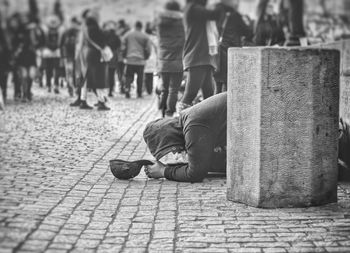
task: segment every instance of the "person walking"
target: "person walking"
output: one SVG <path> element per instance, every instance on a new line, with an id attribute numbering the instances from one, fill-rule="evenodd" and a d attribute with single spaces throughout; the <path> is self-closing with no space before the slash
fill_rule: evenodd
<path id="1" fill-rule="evenodd" d="M 117 60 L 118 58 L 117 66 L 117 70 L 119 85 L 120 94 L 125 94 L 125 79 L 124 74 L 125 66 L 124 59 L 123 55 L 122 50 L 119 50 L 117 51 L 118 55 Z M 130 29 L 129 25 L 126 23 L 124 19 L 120 19 L 117 24 L 117 31 L 116 31 L 119 38 L 123 38 L 125 35 Z"/>
<path id="2" fill-rule="evenodd" d="M 33 40 L 32 31 L 29 25 L 29 21 L 28 17 L 26 13 L 19 14 L 19 25 L 16 31 L 12 41 L 15 70 L 17 72 L 16 77 L 17 77 L 16 81 L 19 85 L 18 90 L 15 91 L 16 95 L 15 99 L 21 98 L 23 103 L 32 100 L 31 88 L 31 84 L 35 77 L 36 63 L 36 51 L 35 44 Z"/>
<path id="3" fill-rule="evenodd" d="M 274 9 L 273 4 L 269 1 L 265 1 L 258 7 L 259 11 L 257 19 L 255 26 L 255 37 L 254 39 L 256 46 L 261 46 L 284 45 L 285 40 L 283 29 L 276 14 L 274 13 Z"/>
<path id="4" fill-rule="evenodd" d="M 98 23 L 98 17 L 93 16 L 89 16 L 86 21 L 87 33 L 88 48 L 87 55 L 87 72 L 86 76 L 87 88 L 95 90 L 96 95 L 98 100 L 97 107 L 98 110 L 110 110 L 110 108 L 106 106 L 107 98 L 107 89 L 109 84 L 108 79 L 108 60 L 105 60 L 103 54 L 103 50 L 107 45 L 107 41 L 103 32 Z"/>
<path id="5" fill-rule="evenodd" d="M 109 91 L 108 95 L 109 97 L 113 97 L 113 93 L 115 88 L 116 80 L 115 81 L 115 76 L 118 66 L 118 58 L 120 54 L 119 53 L 121 46 L 121 41 L 119 37 L 116 32 L 116 23 L 113 21 L 108 21 L 104 23 L 103 28 L 105 35 L 106 41 L 107 39 L 106 44 L 110 47 L 113 53 L 113 58 L 108 63 L 109 71 L 108 69 L 109 77 L 108 75 L 109 87 Z"/>
<path id="6" fill-rule="evenodd" d="M 159 108 L 162 112 L 162 117 L 172 117 L 176 109 L 176 105 L 178 98 L 178 91 L 182 81 L 183 75 L 182 55 L 185 39 L 185 34 L 182 20 L 184 15 L 180 11 L 180 6 L 178 2 L 173 0 L 169 0 L 165 6 L 165 10 L 158 13 L 156 20 L 158 38 L 159 42 L 158 57 L 158 71 L 162 79 L 162 84 L 160 96 Z"/>
<path id="7" fill-rule="evenodd" d="M 149 37 L 151 41 L 151 53 L 149 58 L 146 62 L 144 70 L 144 85 L 148 94 L 151 95 L 153 90 L 153 83 L 154 75 L 156 74 L 157 70 L 157 64 L 158 66 L 157 59 L 158 51 L 157 47 L 158 43 L 158 39 L 155 33 L 153 25 L 151 22 L 147 22 L 146 25 L 145 32 Z"/>
<path id="8" fill-rule="evenodd" d="M 0 15 L 0 60 L 1 58 L 0 65 L 0 88 L 1 92 L 0 95 L 2 99 L 3 104 L 7 103 L 6 102 L 7 96 L 7 80 L 8 74 L 11 68 L 10 64 L 11 60 L 11 50 L 9 40 L 8 32 L 6 27 L 5 26 L 4 22 L 2 22 L 2 18 Z"/>
<path id="9" fill-rule="evenodd" d="M 87 57 L 88 47 L 87 32 L 86 21 L 88 16 L 89 16 L 91 12 L 90 8 L 83 11 L 82 16 L 83 22 L 78 35 L 78 38 L 75 50 L 75 75 L 77 87 L 76 89 L 77 99 L 69 105 L 73 107 L 77 106 L 81 109 L 90 110 L 94 108 L 87 104 L 87 86 L 86 82 L 87 66 Z"/>
<path id="10" fill-rule="evenodd" d="M 122 44 L 122 48 L 125 59 L 125 65 L 126 63 L 125 72 L 125 94 L 126 98 L 130 98 L 130 93 L 131 85 L 134 80 L 134 75 L 137 74 L 137 97 L 142 99 L 142 88 L 143 82 L 144 68 L 146 61 L 149 57 L 151 52 L 151 42 L 149 38 L 146 34 L 142 32 L 142 24 L 139 20 L 135 24 L 135 29 L 127 33 L 124 38 Z"/>
<path id="11" fill-rule="evenodd" d="M 207 0 L 188 0 L 184 10 L 185 40 L 183 55 L 183 60 L 184 70 L 188 72 L 186 85 L 184 94 L 178 105 L 177 111 L 181 111 L 191 106 L 194 99 L 197 95 L 200 88 L 205 99 L 213 95 L 214 82 L 213 73 L 217 66 L 216 62 L 218 51 L 218 37 L 216 25 L 212 21 L 219 19 L 220 12 L 216 9 L 210 10 L 206 8 Z"/>
<path id="12" fill-rule="evenodd" d="M 64 59 L 64 63 L 65 69 L 66 79 L 68 86 L 68 91 L 70 96 L 73 96 L 73 92 L 75 87 L 76 87 L 75 78 L 75 48 L 77 43 L 79 31 L 79 28 L 80 24 L 76 17 L 71 18 L 71 24 L 69 28 L 67 29 L 63 35 L 62 42 L 62 49 L 61 47 L 62 56 Z"/>
<path id="13" fill-rule="evenodd" d="M 47 21 L 47 25 L 43 26 L 42 28 L 44 35 L 44 47 L 42 51 L 42 56 L 44 63 L 44 67 L 46 75 L 46 84 L 50 93 L 51 91 L 51 82 L 53 78 L 55 89 L 54 87 L 54 91 L 57 95 L 59 92 L 59 77 L 61 53 L 60 50 L 64 29 L 58 17 L 52 14 Z"/>
<path id="14" fill-rule="evenodd" d="M 251 41 L 253 36 L 252 32 L 249 27 L 245 23 L 241 15 L 237 10 L 238 8 L 238 0 L 221 0 L 216 6 L 220 13 L 219 19 L 217 22 L 217 26 L 219 34 L 219 56 L 218 69 L 214 76 L 216 83 L 216 88 L 215 93 L 217 94 L 226 90 L 227 90 L 227 61 L 228 63 L 227 51 L 229 47 L 242 47 L 242 41 Z"/>

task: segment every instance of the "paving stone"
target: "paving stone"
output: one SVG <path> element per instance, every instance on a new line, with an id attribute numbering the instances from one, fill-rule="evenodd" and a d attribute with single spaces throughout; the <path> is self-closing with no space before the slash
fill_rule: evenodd
<path id="1" fill-rule="evenodd" d="M 197 184 L 180 183 L 163 180 L 148 180 L 143 172 L 133 180 L 125 181 L 115 179 L 109 171 L 108 160 L 123 157 L 127 159 L 152 158 L 142 139 L 142 132 L 147 122 L 158 117 L 154 97 L 126 100 L 120 96 L 111 99 L 112 110 L 105 114 L 95 111 L 86 112 L 68 106 L 69 96 L 49 94 L 34 86 L 34 102 L 28 105 L 18 104 L 10 100 L 5 114 L 0 113 L 0 122 L 6 122 L 6 126 L 0 129 L 0 252 L 35 252 L 133 252 L 261 252 L 267 251 L 310 252 L 343 251 L 349 247 L 350 215 L 350 185 L 341 183 L 338 188 L 338 203 L 321 207 L 267 210 L 253 208 L 240 204 L 226 201 L 226 179 L 211 178 Z M 89 102 L 95 99 L 89 95 Z"/>

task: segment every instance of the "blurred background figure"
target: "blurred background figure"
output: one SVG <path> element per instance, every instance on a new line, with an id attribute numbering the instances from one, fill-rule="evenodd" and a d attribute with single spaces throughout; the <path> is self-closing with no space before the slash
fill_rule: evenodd
<path id="1" fill-rule="evenodd" d="M 61 49 L 62 38 L 64 33 L 64 29 L 59 18 L 55 15 L 52 15 L 47 18 L 46 24 L 42 27 L 44 35 L 44 43 L 42 52 L 43 62 L 44 67 L 46 76 L 46 83 L 49 92 L 51 92 L 52 82 L 53 80 L 54 87 L 54 91 L 57 95 L 59 92 L 59 83 L 60 67 L 61 53 L 60 49 Z"/>
<path id="2" fill-rule="evenodd" d="M 77 86 L 76 90 L 77 98 L 74 102 L 69 105 L 73 107 L 77 106 L 81 109 L 85 109 L 89 110 L 94 109 L 87 104 L 87 88 L 86 79 L 88 67 L 87 60 L 88 46 L 86 21 L 89 16 L 91 11 L 90 9 L 87 9 L 82 12 L 81 18 L 82 16 L 82 25 L 81 25 L 75 50 L 75 70 L 76 86 Z"/>
<path id="3" fill-rule="evenodd" d="M 108 21 L 104 23 L 103 28 L 105 35 L 106 40 L 106 44 L 110 47 L 113 53 L 113 57 L 111 61 L 109 62 L 108 63 L 109 70 L 108 71 L 109 76 L 108 77 L 109 87 L 109 91 L 108 95 L 109 97 L 113 97 L 113 93 L 115 89 L 116 80 L 115 77 L 118 66 L 119 59 L 120 55 L 119 51 L 121 51 L 121 41 L 119 37 L 116 32 L 117 24 L 113 21 Z"/>
<path id="4" fill-rule="evenodd" d="M 75 58 L 76 50 L 75 50 L 78 39 L 78 36 L 80 27 L 80 23 L 77 18 L 78 17 L 74 17 L 70 19 L 70 24 L 63 35 L 62 42 L 62 46 L 61 50 L 63 59 L 64 59 L 65 73 L 68 89 L 69 95 L 73 97 L 74 88 L 76 87 L 75 76 Z"/>
<path id="5" fill-rule="evenodd" d="M 261 1 L 258 6 L 258 13 L 257 20 L 255 24 L 255 36 L 254 40 L 256 46 L 266 46 L 279 45 L 283 45 L 285 41 L 285 38 L 283 30 L 282 25 L 279 21 L 278 17 L 274 11 L 274 7 L 271 1 Z"/>
<path id="6" fill-rule="evenodd" d="M 153 90 L 153 83 L 154 77 L 157 71 L 157 67 L 158 63 L 157 61 L 158 49 L 158 40 L 156 35 L 155 34 L 154 24 L 150 23 L 152 22 L 147 22 L 146 25 L 145 29 L 145 33 L 147 34 L 150 39 L 151 45 L 151 52 L 149 57 L 146 62 L 144 72 L 144 86 L 147 92 L 147 94 L 151 95 Z"/>
<path id="7" fill-rule="evenodd" d="M 14 33 L 12 39 L 11 44 L 13 48 L 14 71 L 16 72 L 15 85 L 15 99 L 17 100 L 21 99 L 23 103 L 29 101 L 32 99 L 31 87 L 32 83 L 35 77 L 36 67 L 36 48 L 35 41 L 33 38 L 33 31 L 30 26 L 29 19 L 26 13 L 22 13 L 14 16 L 12 22 L 12 27 Z"/>
<path id="8" fill-rule="evenodd" d="M 214 71 L 217 67 L 217 55 L 218 51 L 217 44 L 217 33 L 215 23 L 213 24 L 209 21 L 215 21 L 219 19 L 220 12 L 216 9 L 212 10 L 206 8 L 207 0 L 188 0 L 184 10 L 185 40 L 183 55 L 184 70 L 188 72 L 186 85 L 184 94 L 181 100 L 178 104 L 177 109 L 179 112 L 191 106 L 193 101 L 196 97 L 199 90 L 201 89 L 204 99 L 205 99 L 213 95 L 215 86 L 213 75 Z"/>
<path id="9" fill-rule="evenodd" d="M 144 68 L 146 61 L 150 56 L 151 52 L 151 41 L 147 35 L 142 32 L 142 24 L 139 20 L 135 24 L 134 30 L 128 32 L 123 39 L 122 48 L 125 60 L 125 94 L 126 98 L 130 98 L 130 94 L 131 84 L 133 83 L 135 73 L 137 76 L 137 81 L 136 79 L 137 87 L 137 97 L 142 99 L 142 90 L 143 82 Z"/>
<path id="10" fill-rule="evenodd" d="M 0 109 L 3 109 L 6 102 L 7 96 L 7 83 L 8 75 L 11 69 L 11 49 L 9 33 L 6 23 L 6 18 L 4 17 L 5 13 L 1 12 L 0 13 L 0 66 L 0 97 L 1 95 L 0 102 Z"/>
<path id="11" fill-rule="evenodd" d="M 110 110 L 110 108 L 106 106 L 107 98 L 107 91 L 109 83 L 108 78 L 109 74 L 108 73 L 108 63 L 102 60 L 101 50 L 107 46 L 107 40 L 104 33 L 102 29 L 99 25 L 99 14 L 95 11 L 90 13 L 86 20 L 86 24 L 87 32 L 86 36 L 88 48 L 87 53 L 87 67 L 86 80 L 88 89 L 93 89 L 97 97 L 98 102 L 96 105 L 99 110 Z"/>
<path id="12" fill-rule="evenodd" d="M 172 117 L 176 110 L 176 105 L 178 98 L 178 92 L 182 81 L 183 73 L 182 55 L 185 39 L 185 34 L 182 20 L 184 16 L 180 10 L 180 5 L 177 1 L 171 0 L 166 3 L 163 11 L 159 12 L 156 18 L 157 31 L 159 43 L 158 58 L 158 71 L 160 74 L 162 81 L 161 91 L 160 95 L 159 108 L 162 112 L 162 117 Z"/>
<path id="13" fill-rule="evenodd" d="M 217 23 L 217 27 L 219 32 L 219 57 L 218 68 L 214 76 L 216 81 L 216 88 L 215 93 L 219 93 L 227 90 L 227 60 L 228 62 L 227 52 L 229 47 L 243 47 L 243 41 L 246 43 L 251 41 L 253 36 L 252 30 L 250 30 L 249 26 L 245 23 L 241 14 L 237 11 L 238 7 L 239 0 L 221 0 L 216 6 L 220 13 L 219 21 L 218 19 Z"/>

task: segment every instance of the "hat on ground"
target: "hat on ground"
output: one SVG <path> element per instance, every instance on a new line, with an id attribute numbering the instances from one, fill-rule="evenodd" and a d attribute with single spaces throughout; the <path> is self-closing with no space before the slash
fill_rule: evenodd
<path id="1" fill-rule="evenodd" d="M 116 160 L 110 160 L 110 168 L 112 173 L 116 178 L 125 180 L 130 179 L 135 177 L 140 173 L 142 166 L 147 165 L 152 165 L 153 163 L 152 161 L 146 160 L 126 161 L 118 159 L 114 159 Z"/>

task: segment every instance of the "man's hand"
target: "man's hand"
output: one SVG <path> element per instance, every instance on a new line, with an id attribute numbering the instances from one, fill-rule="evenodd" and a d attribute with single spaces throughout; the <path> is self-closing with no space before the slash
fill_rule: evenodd
<path id="1" fill-rule="evenodd" d="M 158 161 L 154 161 L 156 162 L 152 165 L 146 165 L 144 170 L 146 174 L 149 178 L 159 179 L 160 178 L 164 178 L 164 173 L 166 166 L 160 162 Z"/>

